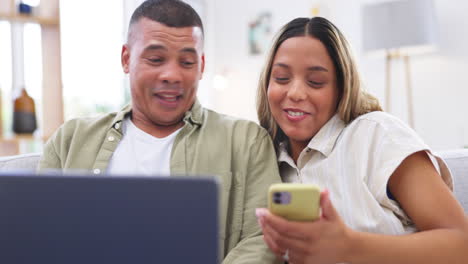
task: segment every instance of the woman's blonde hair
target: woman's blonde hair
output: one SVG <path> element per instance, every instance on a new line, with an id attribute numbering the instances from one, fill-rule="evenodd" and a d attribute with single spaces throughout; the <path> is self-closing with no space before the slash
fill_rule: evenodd
<path id="1" fill-rule="evenodd" d="M 280 45 L 286 40 L 293 37 L 308 36 L 318 39 L 326 48 L 335 66 L 336 72 L 337 87 L 339 91 L 339 96 L 337 112 L 342 120 L 347 124 L 359 116 L 374 111 L 382 111 L 378 100 L 363 90 L 356 64 L 349 45 L 343 34 L 339 30 L 336 26 L 326 19 L 321 17 L 315 17 L 313 18 L 297 18 L 286 24 L 279 32 L 274 41 L 265 66 L 260 77 L 257 93 L 257 114 L 261 126 L 267 129 L 273 140 L 276 150 L 282 141 L 288 139 L 284 133 L 273 118 L 269 105 L 267 95 L 273 61 Z"/>

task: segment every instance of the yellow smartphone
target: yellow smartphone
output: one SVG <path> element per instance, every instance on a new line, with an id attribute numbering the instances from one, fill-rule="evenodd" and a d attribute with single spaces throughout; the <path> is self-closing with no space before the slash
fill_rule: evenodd
<path id="1" fill-rule="evenodd" d="M 268 206 L 271 213 L 293 221 L 313 221 L 319 218 L 320 212 L 320 189 L 317 185 L 309 184 L 279 183 L 281 184 L 274 184 L 270 186 L 268 194 Z"/>

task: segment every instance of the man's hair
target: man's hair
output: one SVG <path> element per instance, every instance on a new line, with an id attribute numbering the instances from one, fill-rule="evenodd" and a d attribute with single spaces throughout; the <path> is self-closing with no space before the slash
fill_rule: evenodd
<path id="1" fill-rule="evenodd" d="M 146 0 L 136 9 L 132 15 L 129 26 L 130 27 L 144 17 L 163 24 L 167 26 L 179 28 L 184 27 L 199 27 L 204 35 L 204 31 L 201 19 L 197 12 L 188 4 L 180 0 Z"/>

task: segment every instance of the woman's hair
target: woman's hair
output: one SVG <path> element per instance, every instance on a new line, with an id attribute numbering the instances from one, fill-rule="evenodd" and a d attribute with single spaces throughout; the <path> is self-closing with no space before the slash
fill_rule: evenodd
<path id="1" fill-rule="evenodd" d="M 356 64 L 349 45 L 343 34 L 339 30 L 336 26 L 326 19 L 321 17 L 316 17 L 312 18 L 297 18 L 286 24 L 278 33 L 274 41 L 263 70 L 260 77 L 257 94 L 257 113 L 259 120 L 261 126 L 267 130 L 273 139 L 276 150 L 282 141 L 288 138 L 277 124 L 272 115 L 267 96 L 267 91 L 269 84 L 272 66 L 276 54 L 278 49 L 285 40 L 295 37 L 309 36 L 318 39 L 325 47 L 335 67 L 338 92 L 339 96 L 337 108 L 337 112 L 342 120 L 347 124 L 359 116 L 374 111 L 382 111 L 377 99 L 371 95 L 365 92 L 362 86 Z"/>

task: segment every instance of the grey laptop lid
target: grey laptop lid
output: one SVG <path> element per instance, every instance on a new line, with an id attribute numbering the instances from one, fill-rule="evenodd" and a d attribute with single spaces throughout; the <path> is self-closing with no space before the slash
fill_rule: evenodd
<path id="1" fill-rule="evenodd" d="M 72 264 L 139 263 L 219 263 L 218 234 L 218 188 L 215 180 L 208 178 L 168 177 L 154 177 L 66 176 L 10 174 L 1 174 L 0 179 L 0 263 Z"/>

